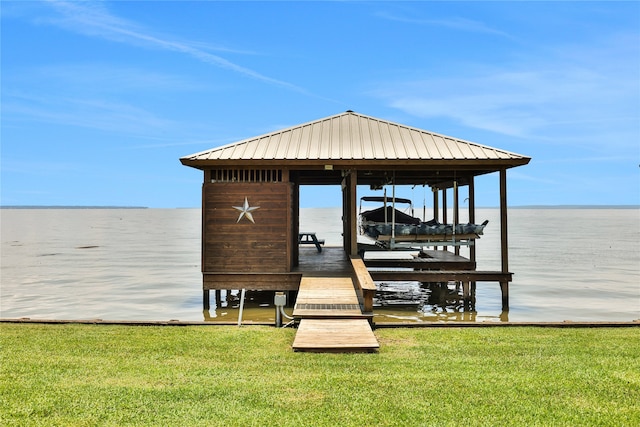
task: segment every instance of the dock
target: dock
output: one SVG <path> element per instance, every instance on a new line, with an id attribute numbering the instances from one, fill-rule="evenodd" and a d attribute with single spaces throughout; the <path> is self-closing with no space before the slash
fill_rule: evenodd
<path id="1" fill-rule="evenodd" d="M 461 285 L 465 310 L 471 310 L 474 304 L 476 282 L 496 282 L 500 284 L 503 300 L 503 309 L 508 307 L 508 284 L 512 279 L 512 273 L 499 271 L 478 271 L 474 261 L 447 251 L 433 250 L 424 251 L 420 257 L 412 256 L 407 253 L 402 256 L 389 257 L 389 253 L 372 253 L 364 258 L 354 255 L 348 257 L 341 248 L 330 247 L 320 252 L 309 248 L 301 249 L 300 263 L 292 273 L 302 275 L 293 314 L 299 325 L 293 345 L 294 351 L 326 352 L 376 352 L 380 346 L 372 331 L 373 317 L 373 304 L 376 293 L 375 281 L 393 282 L 398 281 L 416 281 L 426 283 L 455 281 Z"/>
<path id="2" fill-rule="evenodd" d="M 373 314 L 365 311 L 362 302 L 362 297 L 358 295 L 358 279 L 354 282 L 354 271 L 349 268 L 348 260 L 344 260 L 344 252 L 341 260 L 327 260 L 328 264 L 339 265 L 340 269 L 332 271 L 331 275 L 322 275 L 320 270 L 311 269 L 303 273 L 292 317 L 299 320 L 299 326 L 292 346 L 294 351 L 315 352 L 374 352 L 378 350 L 379 344 L 372 330 L 370 321 Z"/>
<path id="3" fill-rule="evenodd" d="M 378 350 L 379 344 L 367 320 L 363 319 L 301 319 L 294 341 L 293 346 L 294 351 L 315 352 L 374 352 Z"/>

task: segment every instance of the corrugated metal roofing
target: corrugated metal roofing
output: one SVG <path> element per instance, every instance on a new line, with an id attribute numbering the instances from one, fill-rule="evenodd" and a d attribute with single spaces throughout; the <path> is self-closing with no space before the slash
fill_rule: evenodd
<path id="1" fill-rule="evenodd" d="M 406 160 L 511 160 L 524 163 L 528 162 L 528 157 L 483 145 L 352 112 L 348 111 L 343 113 L 204 151 L 183 157 L 181 162 L 194 166 L 199 162 L 271 160 L 293 161 L 310 160 L 335 161 L 356 160 Z"/>

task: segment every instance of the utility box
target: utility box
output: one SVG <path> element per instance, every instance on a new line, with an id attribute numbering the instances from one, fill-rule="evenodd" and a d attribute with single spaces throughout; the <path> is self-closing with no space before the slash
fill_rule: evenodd
<path id="1" fill-rule="evenodd" d="M 285 306 L 286 304 L 286 294 L 282 292 L 276 292 L 274 299 L 274 305 L 277 306 Z"/>

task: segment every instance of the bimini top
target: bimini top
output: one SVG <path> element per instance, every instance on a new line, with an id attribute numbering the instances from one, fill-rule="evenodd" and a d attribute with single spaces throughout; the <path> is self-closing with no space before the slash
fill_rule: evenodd
<path id="1" fill-rule="evenodd" d="M 197 168 L 222 164 L 228 162 L 236 165 L 246 162 L 253 164 L 265 162 L 283 164 L 325 163 L 330 160 L 335 164 L 342 162 L 351 163 L 355 161 L 370 162 L 390 162 L 461 161 L 497 161 L 506 165 L 515 166 L 528 163 L 530 158 L 525 156 L 467 141 L 347 111 L 340 114 L 258 136 L 186 156 L 180 159 L 183 164 Z"/>

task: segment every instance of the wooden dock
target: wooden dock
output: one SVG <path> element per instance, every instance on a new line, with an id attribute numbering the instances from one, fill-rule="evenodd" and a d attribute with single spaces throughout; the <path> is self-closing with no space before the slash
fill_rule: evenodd
<path id="1" fill-rule="evenodd" d="M 362 318 L 364 317 L 360 308 L 360 304 L 354 288 L 353 282 L 350 277 L 303 277 L 301 281 L 299 290 L 294 309 L 293 316 L 299 318 Z"/>
<path id="2" fill-rule="evenodd" d="M 294 351 L 320 352 L 375 352 L 379 348 L 379 344 L 373 333 L 369 322 L 371 315 L 362 311 L 359 299 L 351 277 L 327 277 L 303 276 L 301 282 L 293 314 L 300 322 L 293 344 Z"/>
<path id="3" fill-rule="evenodd" d="M 294 351 L 317 352 L 374 352 L 378 350 L 379 344 L 372 331 L 370 325 L 366 319 L 301 319 L 293 345 Z"/>
<path id="4" fill-rule="evenodd" d="M 293 344 L 294 351 L 337 352 L 373 352 L 380 348 L 371 328 L 373 317 L 373 304 L 376 293 L 375 281 L 413 281 L 429 283 L 454 281 L 461 284 L 465 310 L 470 310 L 473 306 L 476 282 L 500 282 L 503 310 L 508 310 L 508 286 L 513 273 L 500 271 L 477 271 L 475 262 L 447 251 L 429 250 L 423 252 L 423 257 L 415 257 L 409 254 L 395 254 L 391 258 L 389 253 L 374 253 L 362 259 L 358 256 L 347 257 L 342 249 L 329 247 L 319 252 L 310 248 L 301 249 L 300 263 L 291 274 L 300 274 L 301 280 L 293 314 L 294 318 L 299 321 L 299 328 Z"/>

